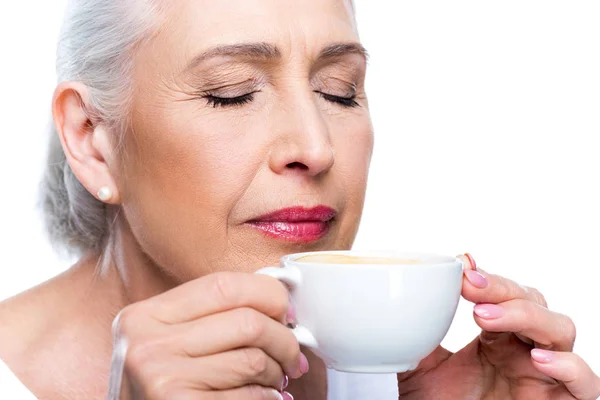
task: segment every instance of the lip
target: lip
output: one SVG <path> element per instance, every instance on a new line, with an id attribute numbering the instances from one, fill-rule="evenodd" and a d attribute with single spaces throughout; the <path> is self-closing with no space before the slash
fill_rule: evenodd
<path id="1" fill-rule="evenodd" d="M 329 231 L 332 222 L 337 212 L 333 208 L 322 205 L 310 208 L 300 207 L 292 207 L 283 209 L 270 213 L 264 215 L 247 222 L 247 224 L 261 231 L 266 235 L 270 237 L 290 242 L 303 243 L 308 243 L 316 241 L 325 236 Z"/>

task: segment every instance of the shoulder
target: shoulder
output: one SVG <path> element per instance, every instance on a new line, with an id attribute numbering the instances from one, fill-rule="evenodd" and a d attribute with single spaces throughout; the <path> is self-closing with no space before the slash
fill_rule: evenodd
<path id="1" fill-rule="evenodd" d="M 37 393 L 35 385 L 40 381 L 40 372 L 42 369 L 39 360 L 43 353 L 44 337 L 48 335 L 50 323 L 54 316 L 51 307 L 47 307 L 51 302 L 45 287 L 39 286 L 0 302 L 0 399 L 8 398 L 21 399 L 35 399 L 32 393 Z"/>
<path id="2" fill-rule="evenodd" d="M 47 307 L 53 303 L 47 287 L 40 285 L 10 298 L 0 302 L 0 358 L 18 377 L 27 379 L 36 364 L 34 361 L 39 358 L 40 352 L 44 337 L 48 334 L 51 321 L 55 318 L 53 307 Z"/>
<path id="3" fill-rule="evenodd" d="M 36 293 L 36 288 L 0 302 L 0 359 L 9 360 L 13 355 L 17 355 L 26 349 L 36 337 L 44 318 L 37 305 L 38 299 Z"/>

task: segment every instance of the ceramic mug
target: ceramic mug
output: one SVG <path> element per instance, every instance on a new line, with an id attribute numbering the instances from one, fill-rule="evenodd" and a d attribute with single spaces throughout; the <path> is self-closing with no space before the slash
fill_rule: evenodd
<path id="1" fill-rule="evenodd" d="M 415 369 L 420 361 L 435 350 L 447 333 L 455 314 L 461 294 L 463 270 L 462 261 L 458 258 L 427 254 L 411 253 L 382 253 L 347 251 L 327 251 L 292 254 L 281 258 L 280 267 L 266 267 L 256 272 L 277 278 L 290 288 L 291 298 L 296 310 L 297 324 L 293 330 L 300 344 L 307 346 L 326 363 L 327 367 L 340 371 L 362 373 L 397 373 Z"/>

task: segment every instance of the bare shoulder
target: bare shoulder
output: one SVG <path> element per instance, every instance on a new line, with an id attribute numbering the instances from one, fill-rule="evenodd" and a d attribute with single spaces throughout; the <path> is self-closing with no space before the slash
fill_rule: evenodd
<path id="1" fill-rule="evenodd" d="M 7 360 L 17 357 L 28 349 L 40 331 L 46 317 L 43 308 L 39 306 L 45 301 L 43 287 L 36 287 L 15 296 L 0 302 L 0 358 Z"/>
<path id="2" fill-rule="evenodd" d="M 78 262 L 61 274 L 29 290 L 0 303 L 0 356 L 25 385 L 39 398 L 86 399 L 105 398 L 112 347 L 111 325 L 113 309 L 107 310 L 115 301 L 109 294 L 114 290 L 112 282 L 107 282 L 96 273 L 94 259 Z"/>
<path id="3" fill-rule="evenodd" d="M 0 357 L 23 383 L 30 390 L 41 398 L 68 398 L 66 397 L 53 395 L 57 393 L 66 393 L 58 384 L 65 381 L 60 375 L 69 373 L 57 360 L 65 359 L 68 348 L 65 342 L 73 338 L 65 333 L 65 329 L 70 328 L 68 322 L 71 318 L 69 311 L 72 305 L 78 303 L 71 297 L 74 290 L 69 291 L 69 273 L 65 273 L 6 300 L 0 302 Z M 47 374 L 48 368 L 52 368 L 53 374 Z M 56 357 L 60 353 L 63 357 Z"/>
<path id="4" fill-rule="evenodd" d="M 36 368 L 32 349 L 36 349 L 40 334 L 44 329 L 44 318 L 43 308 L 39 306 L 43 301 L 44 289 L 39 287 L 35 287 L 13 297 L 0 302 L 0 358 L 29 390 L 33 390 L 30 385 L 37 373 L 32 371 Z"/>
<path id="5" fill-rule="evenodd" d="M 74 301 L 71 297 L 73 290 L 68 290 L 72 283 L 73 270 L 69 269 L 61 274 L 23 292 L 0 302 L 0 358 L 22 356 L 24 352 L 31 352 L 35 344 L 40 342 L 53 327 Z"/>

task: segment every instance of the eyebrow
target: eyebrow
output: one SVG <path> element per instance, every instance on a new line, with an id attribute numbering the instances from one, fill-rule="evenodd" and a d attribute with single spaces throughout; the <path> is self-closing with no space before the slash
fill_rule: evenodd
<path id="1" fill-rule="evenodd" d="M 204 61 L 208 59 L 221 56 L 222 57 L 227 57 L 250 58 L 267 60 L 281 57 L 281 54 L 279 50 L 276 46 L 266 43 L 243 43 L 241 44 L 227 45 L 215 47 L 206 51 L 195 57 L 193 59 L 188 65 L 187 70 L 192 69 Z"/>
<path id="2" fill-rule="evenodd" d="M 193 58 L 185 70 L 189 70 L 194 68 L 204 61 L 216 57 L 226 57 L 249 58 L 267 60 L 281 58 L 281 51 L 274 45 L 267 43 L 243 43 L 238 44 L 218 46 L 208 50 Z M 336 43 L 327 46 L 321 50 L 317 59 L 327 59 L 339 57 L 349 54 L 357 54 L 368 60 L 368 53 L 364 47 L 358 43 Z"/>
<path id="3" fill-rule="evenodd" d="M 333 58 L 343 56 L 347 54 L 357 54 L 361 56 L 366 60 L 368 60 L 369 56 L 367 51 L 361 44 L 357 43 L 337 43 L 330 45 L 321 50 L 318 59 L 324 59 Z"/>

